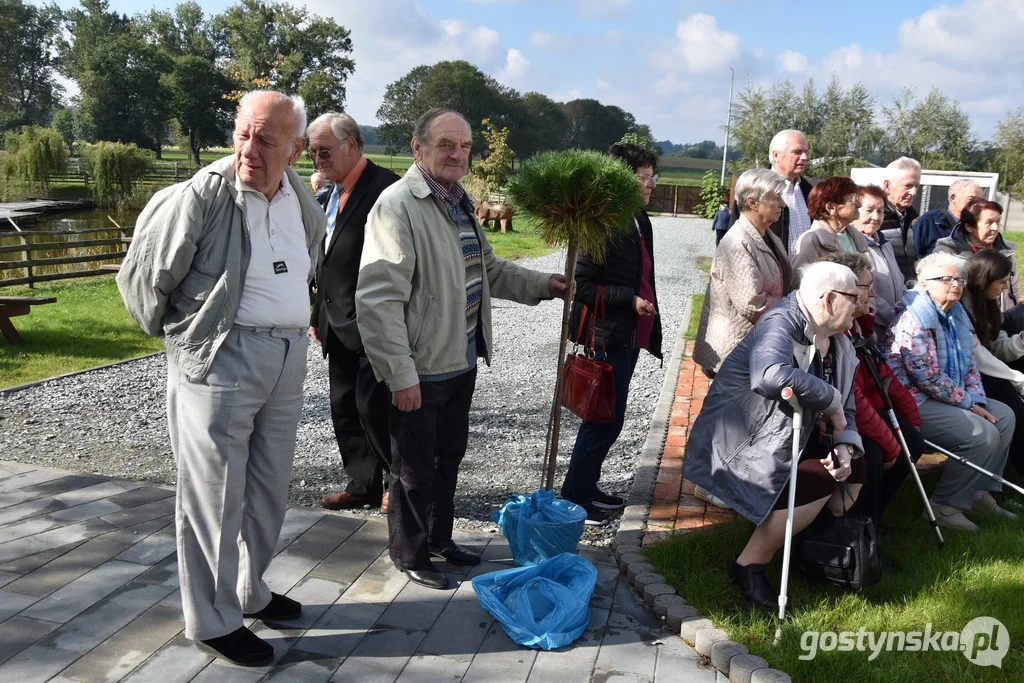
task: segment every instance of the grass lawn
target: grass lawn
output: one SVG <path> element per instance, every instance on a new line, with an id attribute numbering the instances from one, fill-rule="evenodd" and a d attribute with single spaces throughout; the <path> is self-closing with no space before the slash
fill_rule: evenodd
<path id="1" fill-rule="evenodd" d="M 702 311 L 705 294 L 694 294 L 692 298 L 691 315 L 685 338 L 688 340 L 695 340 L 697 335 L 701 312 Z"/>
<path id="2" fill-rule="evenodd" d="M 124 307 L 113 278 L 105 275 L 97 277 L 38 284 L 34 289 L 23 287 L 4 287 L 3 294 L 14 296 L 51 296 L 57 298 L 57 303 L 34 307 L 31 314 L 12 319 L 24 340 L 24 346 L 14 346 L 0 340 L 0 389 L 163 350 L 162 341 L 144 335 Z"/>
<path id="3" fill-rule="evenodd" d="M 780 646 L 773 646 L 777 612 L 749 609 L 725 572 L 748 538 L 754 525 L 744 520 L 722 525 L 707 532 L 673 538 L 644 551 L 649 560 L 688 601 L 739 642 L 798 681 L 1024 681 L 1024 525 L 1024 520 L 982 519 L 980 534 L 944 530 L 945 547 L 940 550 L 929 524 L 921 518 L 921 501 L 908 480 L 887 512 L 880 547 L 900 568 L 899 573 L 885 575 L 880 583 L 856 595 L 827 584 L 812 583 L 791 573 L 787 623 Z M 991 616 L 1002 622 L 1010 634 L 1011 649 L 1002 661 L 1002 668 L 975 666 L 960 652 L 883 652 L 873 661 L 868 661 L 869 651 L 818 651 L 813 660 L 802 661 L 801 635 L 806 631 L 856 632 L 862 627 L 868 632 L 923 631 L 930 622 L 933 631 L 961 631 L 973 618 Z M 774 586 L 778 587 L 782 551 L 767 572 Z M 937 473 L 924 476 L 926 490 L 935 484 Z"/>
<path id="4" fill-rule="evenodd" d="M 1024 262 L 1024 235 L 1024 231 L 1004 231 L 1003 235 L 1006 240 L 1017 245 L 1016 253 L 1016 257 L 1018 264 Z"/>

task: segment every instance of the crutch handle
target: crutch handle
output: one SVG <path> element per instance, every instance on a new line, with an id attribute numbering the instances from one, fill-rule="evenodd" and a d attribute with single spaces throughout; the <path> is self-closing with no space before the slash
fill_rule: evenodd
<path id="1" fill-rule="evenodd" d="M 787 386 L 781 390 L 781 398 L 785 401 L 797 412 L 801 411 L 800 405 L 792 388 Z"/>

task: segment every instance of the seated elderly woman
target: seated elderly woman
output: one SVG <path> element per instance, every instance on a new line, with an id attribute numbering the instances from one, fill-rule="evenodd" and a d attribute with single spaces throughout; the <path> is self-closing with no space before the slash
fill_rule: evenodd
<path id="1" fill-rule="evenodd" d="M 778 597 L 763 571 L 784 542 L 793 436 L 793 410 L 781 397 L 782 389 L 791 387 L 803 411 L 807 428 L 802 431 L 795 497 L 794 534 L 806 528 L 826 505 L 838 516 L 857 497 L 864 476 L 861 439 L 853 427 L 855 406 L 852 388 L 857 362 L 852 342 L 843 334 L 851 326 L 858 299 L 857 280 L 849 268 L 833 263 L 816 263 L 805 267 L 800 287 L 767 312 L 725 360 L 686 441 L 684 476 L 758 525 L 728 572 L 747 600 L 773 609 Z M 850 484 L 845 494 L 838 491 L 836 481 Z"/>
<path id="2" fill-rule="evenodd" d="M 961 301 L 974 326 L 973 349 L 986 396 L 1004 403 L 1014 411 L 1016 423 L 1009 458 L 1019 472 L 1024 473 L 1024 401 L 1021 397 L 1024 391 L 1024 335 L 1019 333 L 1010 336 L 1002 329 L 1003 319 L 999 299 L 1007 288 L 1012 271 L 1012 261 L 996 249 L 984 249 L 969 257 L 965 266 L 966 289 Z"/>
<path id="3" fill-rule="evenodd" d="M 936 252 L 916 262 L 917 285 L 903 296 L 903 307 L 888 330 L 885 346 L 886 359 L 897 378 L 914 396 L 922 420 L 921 433 L 924 438 L 971 461 L 988 471 L 999 475 L 1003 473 L 1015 425 L 1014 412 L 1003 403 L 986 397 L 972 347 L 972 328 L 968 315 L 960 301 L 965 283 L 958 257 Z M 963 515 L 963 511 L 986 512 L 1008 516 L 1012 514 L 999 507 L 990 492 L 1002 490 L 999 484 L 982 474 L 954 461 L 947 461 L 939 481 L 931 496 L 931 505 L 939 524 L 947 527 L 975 531 L 978 526 Z"/>
<path id="4" fill-rule="evenodd" d="M 694 360 L 708 376 L 714 376 L 729 353 L 747 334 L 762 314 L 791 290 L 792 273 L 784 245 L 768 228 L 780 215 L 784 205 L 781 195 L 786 181 L 779 173 L 766 169 L 753 169 L 745 172 L 738 178 L 734 192 L 741 216 L 718 245 L 713 261 L 693 354 Z"/>
<path id="5" fill-rule="evenodd" d="M 837 176 L 825 179 L 813 187 L 807 199 L 808 212 L 813 221 L 809 230 L 799 237 L 791 260 L 794 270 L 799 270 L 802 266 L 817 261 L 827 254 L 840 251 L 866 253 L 868 249 L 866 238 L 850 224 L 858 219 L 861 202 L 857 184 L 848 177 Z"/>
<path id="6" fill-rule="evenodd" d="M 885 207 L 885 195 L 881 188 L 872 185 L 859 187 L 861 205 L 858 220 L 854 221 L 853 227 L 865 237 L 867 245 L 867 254 L 871 260 L 873 276 L 873 294 L 875 343 L 884 341 L 886 331 L 893 318 L 896 304 L 901 300 L 906 290 L 903 274 L 895 257 L 892 244 L 882 233 L 880 229 L 884 217 Z M 872 330 L 865 330 L 866 335 Z"/>
<path id="7" fill-rule="evenodd" d="M 961 260 L 961 265 L 974 253 L 986 248 L 996 249 L 1011 260 L 1012 269 L 1006 290 L 999 297 L 1000 309 L 1005 313 L 1021 302 L 1020 284 L 1015 255 L 1016 245 L 1006 241 L 1002 235 L 1000 222 L 1003 211 L 1001 204 L 978 197 L 972 197 L 966 204 L 960 215 L 960 221 L 954 228 L 950 236 L 936 241 L 934 251 L 938 253 L 948 253 L 958 256 Z"/>

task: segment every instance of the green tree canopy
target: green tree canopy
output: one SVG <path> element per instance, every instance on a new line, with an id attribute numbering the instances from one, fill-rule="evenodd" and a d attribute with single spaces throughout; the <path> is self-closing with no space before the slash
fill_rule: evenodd
<path id="1" fill-rule="evenodd" d="M 0 131 L 23 125 L 48 123 L 53 111 L 58 107 L 62 88 L 55 82 L 56 60 L 55 48 L 60 31 L 62 12 L 56 5 L 37 6 L 17 0 L 1 0 L 0 5 L 0 105 Z"/>
<path id="2" fill-rule="evenodd" d="M 182 135 L 187 141 L 190 160 L 197 166 L 201 165 L 200 155 L 202 148 L 223 143 L 232 105 L 224 96 L 231 89 L 228 81 L 216 68 L 212 62 L 194 55 L 183 55 L 174 59 L 172 70 L 161 77 L 161 84 L 170 94 L 169 112 L 176 122 Z"/>
<path id="3" fill-rule="evenodd" d="M 1005 119 L 998 123 L 995 141 L 997 149 L 995 157 L 995 170 L 1001 174 L 1000 180 L 1002 188 L 1012 193 L 1019 198 L 1024 197 L 1024 107 L 1020 107 L 1007 115 Z"/>
<path id="4" fill-rule="evenodd" d="M 883 107 L 883 136 L 880 147 L 884 157 L 889 158 L 905 155 L 916 159 L 926 167 L 938 169 L 961 169 L 965 167 L 976 144 L 973 138 L 970 121 L 957 100 L 952 100 L 937 89 L 933 89 L 923 101 L 915 101 L 915 89 L 908 87 L 903 89 L 888 107 Z"/>
<path id="5" fill-rule="evenodd" d="M 633 115 L 614 105 L 604 105 L 594 99 L 578 99 L 565 103 L 562 107 L 568 122 L 565 147 L 570 148 L 591 149 L 603 152 L 633 129 L 636 124 Z"/>

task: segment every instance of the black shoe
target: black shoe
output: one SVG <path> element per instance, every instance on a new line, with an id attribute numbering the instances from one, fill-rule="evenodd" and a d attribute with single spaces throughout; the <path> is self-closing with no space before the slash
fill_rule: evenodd
<path id="1" fill-rule="evenodd" d="M 623 507 L 625 502 L 622 498 L 612 495 L 607 494 L 599 490 L 597 490 L 592 499 L 592 505 L 597 508 L 601 509 L 610 510 L 619 509 Z"/>
<path id="2" fill-rule="evenodd" d="M 609 522 L 607 513 L 592 504 L 580 506 L 586 511 L 587 515 L 585 522 L 586 526 L 602 527 L 608 525 Z"/>
<path id="3" fill-rule="evenodd" d="M 274 656 L 274 650 L 272 646 L 257 636 L 247 628 L 242 627 L 225 636 L 199 641 L 200 644 L 213 651 L 215 655 L 226 659 L 240 666 L 259 667 L 270 663 Z"/>
<path id="4" fill-rule="evenodd" d="M 253 613 L 244 613 L 243 617 L 260 619 L 264 621 L 273 621 L 290 620 L 295 619 L 301 616 L 301 604 L 294 600 L 285 596 L 272 592 L 272 596 L 270 602 L 260 611 Z"/>
<path id="5" fill-rule="evenodd" d="M 765 575 L 765 566 L 753 564 L 746 566 L 742 566 L 733 561 L 728 571 L 730 577 L 739 588 L 745 599 L 754 604 L 771 609 L 778 608 L 778 593 L 772 588 Z"/>
<path id="6" fill-rule="evenodd" d="M 443 548 L 436 546 L 429 546 L 430 555 L 433 560 L 444 561 L 457 565 L 475 565 L 479 564 L 481 560 L 480 556 L 460 547 L 452 541 Z"/>
<path id="7" fill-rule="evenodd" d="M 434 564 L 429 562 L 418 569 L 406 569 L 395 566 L 399 571 L 405 573 L 411 581 L 418 584 L 432 589 L 445 590 L 449 588 L 449 581 L 446 575 L 439 570 Z"/>

